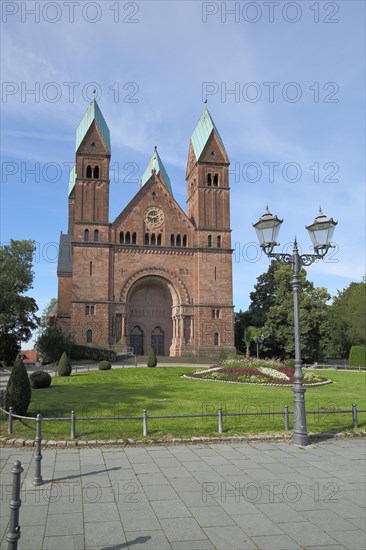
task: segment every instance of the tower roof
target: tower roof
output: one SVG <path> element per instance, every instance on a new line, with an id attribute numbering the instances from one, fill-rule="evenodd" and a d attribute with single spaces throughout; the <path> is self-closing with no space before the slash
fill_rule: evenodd
<path id="1" fill-rule="evenodd" d="M 163 180 L 167 188 L 171 195 L 173 195 L 172 187 L 171 184 L 170 179 L 168 175 L 161 159 L 157 151 L 157 149 L 155 146 L 155 150 L 142 177 L 141 180 L 141 187 L 146 184 L 151 177 L 154 170 L 157 175 L 160 173 Z"/>
<path id="2" fill-rule="evenodd" d="M 191 137 L 191 140 L 195 155 L 198 161 L 206 144 L 213 130 L 214 130 L 226 154 L 226 151 L 223 142 L 216 126 L 206 106 L 204 111 Z"/>
<path id="3" fill-rule="evenodd" d="M 110 137 L 110 132 L 108 127 L 97 103 L 94 98 L 90 103 L 88 108 L 83 117 L 77 129 L 76 134 L 76 152 L 89 129 L 93 121 L 95 121 L 101 133 L 109 152 L 111 152 Z"/>

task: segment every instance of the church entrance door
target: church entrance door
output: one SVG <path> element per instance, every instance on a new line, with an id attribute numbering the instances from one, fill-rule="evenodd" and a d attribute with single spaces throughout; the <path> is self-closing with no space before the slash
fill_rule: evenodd
<path id="1" fill-rule="evenodd" d="M 160 327 L 156 327 L 153 331 L 151 335 L 151 346 L 157 356 L 165 355 L 164 354 L 164 334 Z"/>
<path id="2" fill-rule="evenodd" d="M 139 326 L 135 326 L 132 330 L 130 336 L 130 344 L 132 348 L 133 346 L 133 351 L 135 355 L 144 355 L 143 340 L 143 333 Z"/>

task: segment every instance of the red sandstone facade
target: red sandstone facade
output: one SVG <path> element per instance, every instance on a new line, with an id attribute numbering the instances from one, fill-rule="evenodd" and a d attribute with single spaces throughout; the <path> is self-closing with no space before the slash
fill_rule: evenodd
<path id="1" fill-rule="evenodd" d="M 93 100 L 78 129 L 75 171 L 71 174 L 69 197 L 69 217 L 68 234 L 61 234 L 58 270 L 58 295 L 57 324 L 71 332 L 76 342 L 121 349 L 133 347 L 136 354 L 145 355 L 152 346 L 158 355 L 183 356 L 217 354 L 222 347 L 228 352 L 234 352 L 232 285 L 232 257 L 230 220 L 229 161 L 221 138 L 206 108 L 191 139 L 187 167 L 187 215 L 173 198 L 169 178 L 156 150 L 143 177 L 140 190 L 114 221 L 109 223 L 109 172 L 110 154 L 109 131 L 97 104 Z"/>

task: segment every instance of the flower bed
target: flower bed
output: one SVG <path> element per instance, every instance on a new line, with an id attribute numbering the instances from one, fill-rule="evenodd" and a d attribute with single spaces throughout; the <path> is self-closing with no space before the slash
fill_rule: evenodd
<path id="1" fill-rule="evenodd" d="M 275 386 L 292 386 L 294 383 L 294 368 L 286 367 L 282 363 L 270 361 L 246 361 L 241 359 L 240 367 L 237 360 L 233 361 L 227 360 L 223 362 L 225 366 L 221 366 L 213 365 L 207 369 L 203 370 L 199 370 L 191 374 L 184 374 L 184 378 L 231 383 L 257 384 Z M 304 386 L 315 386 L 332 383 L 332 381 L 327 378 L 310 373 L 304 372 Z"/>

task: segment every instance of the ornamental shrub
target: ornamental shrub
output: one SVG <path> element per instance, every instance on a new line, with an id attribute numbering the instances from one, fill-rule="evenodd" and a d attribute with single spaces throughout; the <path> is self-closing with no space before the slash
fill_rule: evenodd
<path id="1" fill-rule="evenodd" d="M 157 358 L 154 350 L 152 349 L 150 349 L 147 359 L 147 366 L 150 367 L 156 367 L 157 363 Z"/>
<path id="2" fill-rule="evenodd" d="M 74 360 L 88 360 L 99 361 L 106 360 L 111 362 L 116 360 L 117 355 L 115 351 L 110 349 L 106 349 L 89 346 L 78 344 L 73 344 L 71 351 L 71 358 Z"/>
<path id="3" fill-rule="evenodd" d="M 98 369 L 101 370 L 107 370 L 111 369 L 111 363 L 105 359 L 98 364 Z"/>
<path id="4" fill-rule="evenodd" d="M 70 376 L 72 369 L 70 361 L 66 352 L 63 352 L 63 353 L 59 361 L 57 370 L 59 376 Z"/>
<path id="5" fill-rule="evenodd" d="M 6 390 L 5 403 L 5 407 L 8 412 L 10 407 L 12 407 L 14 412 L 15 413 L 22 416 L 26 414 L 29 405 L 31 400 L 31 387 L 29 378 L 25 367 L 20 355 L 18 354 L 9 377 Z"/>
<path id="6" fill-rule="evenodd" d="M 358 345 L 353 345 L 350 350 L 349 357 L 349 364 L 350 366 L 365 367 L 366 365 L 366 346 Z"/>
<path id="7" fill-rule="evenodd" d="M 47 388 L 51 385 L 52 379 L 49 373 L 48 373 L 44 371 L 36 371 L 32 373 L 29 376 L 31 387 L 35 389 L 43 388 Z"/>

